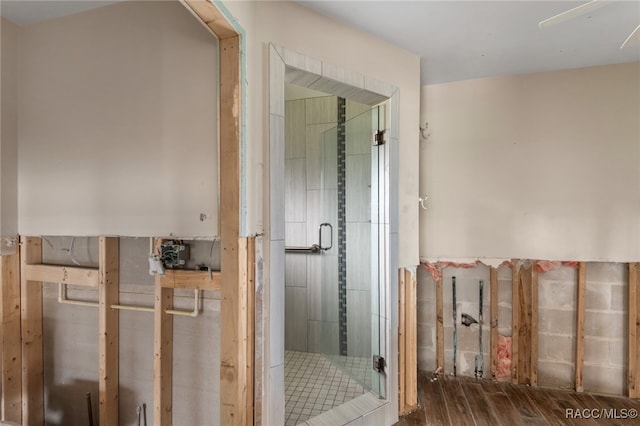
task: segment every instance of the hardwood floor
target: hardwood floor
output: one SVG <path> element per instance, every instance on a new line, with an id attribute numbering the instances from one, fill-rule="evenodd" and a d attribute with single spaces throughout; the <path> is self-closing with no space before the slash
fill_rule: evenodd
<path id="1" fill-rule="evenodd" d="M 413 425 L 475 425 L 479 426 L 552 425 L 619 425 L 623 426 L 640 425 L 640 421 L 637 417 L 640 410 L 640 400 L 620 397 L 607 396 L 538 387 L 534 388 L 523 385 L 461 377 L 439 376 L 425 372 L 420 372 L 418 378 L 418 388 L 420 409 L 402 418 L 396 425 L 406 426 Z"/>

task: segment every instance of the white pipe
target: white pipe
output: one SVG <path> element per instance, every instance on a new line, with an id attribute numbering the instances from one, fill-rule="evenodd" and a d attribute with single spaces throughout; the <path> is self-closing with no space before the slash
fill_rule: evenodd
<path id="1" fill-rule="evenodd" d="M 84 306 L 88 306 L 95 307 L 99 306 L 98 302 L 81 301 L 75 300 L 70 300 L 66 298 L 66 284 L 62 283 L 59 283 L 58 296 L 58 301 L 60 304 L 64 304 Z"/>
<path id="2" fill-rule="evenodd" d="M 114 304 L 116 305 L 111 305 L 111 308 L 115 309 L 124 310 L 136 311 L 149 312 L 154 312 L 154 308 L 152 307 L 140 306 L 130 305 L 126 305 Z"/>
<path id="3" fill-rule="evenodd" d="M 165 313 L 173 315 L 187 316 L 196 317 L 198 316 L 200 311 L 199 306 L 200 293 L 198 289 L 194 289 L 194 311 L 189 311 L 177 310 L 169 309 L 165 310 Z"/>

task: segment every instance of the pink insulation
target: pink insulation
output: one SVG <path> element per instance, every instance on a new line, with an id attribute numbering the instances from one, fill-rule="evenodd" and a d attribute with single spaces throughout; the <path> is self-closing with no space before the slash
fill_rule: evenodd
<path id="1" fill-rule="evenodd" d="M 498 335 L 497 349 L 498 361 L 496 369 L 496 379 L 502 379 L 511 377 L 512 349 L 512 337 Z"/>

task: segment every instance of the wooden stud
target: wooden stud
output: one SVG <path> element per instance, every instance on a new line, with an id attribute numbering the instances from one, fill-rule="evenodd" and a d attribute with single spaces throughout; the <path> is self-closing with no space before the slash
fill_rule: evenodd
<path id="1" fill-rule="evenodd" d="M 87 268 L 41 264 L 39 265 L 26 265 L 25 270 L 27 280 L 32 281 L 58 283 L 94 287 L 98 287 L 99 281 L 99 270 L 94 268 Z"/>
<path id="2" fill-rule="evenodd" d="M 578 392 L 583 392 L 583 373 L 584 351 L 584 336 L 586 293 L 586 266 L 585 262 L 580 262 L 578 270 L 577 288 L 576 325 L 576 353 L 575 376 L 575 390 Z"/>
<path id="3" fill-rule="evenodd" d="M 172 399 L 173 333 L 173 316 L 166 313 L 167 309 L 173 309 L 173 288 L 162 286 L 162 276 L 155 275 L 155 284 L 154 323 L 154 398 L 154 421 L 157 426 L 172 426 Z M 161 240 L 157 238 L 155 246 L 159 247 Z"/>
<path id="4" fill-rule="evenodd" d="M 212 2 L 205 0 L 182 0 L 203 22 L 209 28 L 216 34 L 219 39 L 225 39 L 237 35 L 237 33 L 233 26 L 227 20 L 224 16 Z"/>
<path id="5" fill-rule="evenodd" d="M 44 422 L 44 381 L 42 328 L 42 282 L 27 281 L 26 276 L 23 272 L 28 264 L 40 264 L 42 260 L 42 239 L 37 237 L 22 237 L 21 242 L 21 323 L 22 351 L 22 425 L 27 426 L 41 426 Z"/>
<path id="6" fill-rule="evenodd" d="M 21 343 L 20 312 L 20 257 L 19 252 L 12 255 L 0 256 L 0 262 L 1 276 L 0 280 L 1 294 L 0 298 L 1 338 L 1 388 L 1 418 L 21 424 L 22 416 Z"/>
<path id="7" fill-rule="evenodd" d="M 398 283 L 399 305 L 398 317 L 399 319 L 399 332 L 398 339 L 399 349 L 398 353 L 399 395 L 399 412 L 401 416 L 407 413 L 405 396 L 406 378 L 405 362 L 406 344 L 405 317 L 406 317 L 405 278 L 404 269 L 400 268 L 398 271 Z"/>
<path id="8" fill-rule="evenodd" d="M 246 374 L 247 386 L 246 408 L 247 407 L 246 421 L 248 425 L 254 425 L 254 382 L 255 332 L 255 237 L 251 237 L 247 239 L 247 261 L 246 263 L 247 273 L 247 345 L 246 364 L 247 370 Z"/>
<path id="9" fill-rule="evenodd" d="M 491 376 L 495 381 L 498 362 L 498 290 L 497 269 L 491 266 L 490 271 L 490 342 Z"/>
<path id="10" fill-rule="evenodd" d="M 631 398 L 640 398 L 640 307 L 640 263 L 629 263 L 628 284 L 628 310 L 629 314 L 628 321 L 628 331 L 629 335 L 628 344 L 628 396 Z"/>
<path id="11" fill-rule="evenodd" d="M 436 360 L 437 368 L 442 376 L 445 374 L 444 336 L 444 330 L 443 299 L 443 286 L 442 275 L 436 281 L 436 315 L 437 319 L 436 328 Z"/>
<path id="12" fill-rule="evenodd" d="M 519 374 L 518 370 L 519 362 L 519 337 L 520 329 L 519 325 L 520 319 L 520 314 L 519 310 L 520 302 L 520 267 L 518 259 L 512 259 L 512 383 L 518 383 L 518 378 Z"/>
<path id="13" fill-rule="evenodd" d="M 119 383 L 119 312 L 110 306 L 119 303 L 119 239 L 115 237 L 99 237 L 99 279 L 98 292 L 99 304 L 98 308 L 99 312 L 99 424 L 107 426 L 117 426 L 119 422 L 118 395 Z"/>
<path id="14" fill-rule="evenodd" d="M 530 355 L 530 367 L 529 384 L 534 387 L 537 386 L 538 376 L 538 274 L 537 261 L 532 261 L 531 272 L 531 294 L 530 299 L 531 303 L 529 307 L 530 313 Z"/>
<path id="15" fill-rule="evenodd" d="M 222 251 L 221 256 L 221 336 L 220 353 L 221 359 L 220 388 L 225 390 L 221 395 L 221 423 L 227 425 L 244 425 L 246 421 L 246 332 L 246 241 L 242 249 L 239 236 L 240 220 L 240 126 L 239 119 L 241 108 L 240 61 L 240 38 L 236 36 L 219 40 L 220 52 L 220 155 L 222 159 L 220 166 L 221 186 L 220 195 L 222 207 L 220 221 Z M 241 274 L 240 265 L 244 266 L 245 272 Z M 244 250 L 244 256 L 239 252 Z"/>
<path id="16" fill-rule="evenodd" d="M 531 366 L 530 362 L 531 346 L 530 334 L 531 328 L 531 271 L 523 266 L 520 270 L 519 313 L 519 323 L 518 346 L 519 351 L 518 364 L 518 383 L 530 384 L 530 378 Z"/>
<path id="17" fill-rule="evenodd" d="M 209 271 L 202 271 L 171 269 L 166 269 L 164 276 L 159 276 L 161 286 L 169 288 L 217 291 L 221 290 L 221 273 L 216 271 L 211 272 L 211 279 L 209 279 Z"/>
<path id="18" fill-rule="evenodd" d="M 405 282 L 406 288 L 405 293 L 406 303 L 407 303 L 405 324 L 406 334 L 406 350 L 405 367 L 406 373 L 405 396 L 405 403 L 409 409 L 414 409 L 417 405 L 417 310 L 417 283 L 416 276 L 409 270 L 405 270 Z"/>

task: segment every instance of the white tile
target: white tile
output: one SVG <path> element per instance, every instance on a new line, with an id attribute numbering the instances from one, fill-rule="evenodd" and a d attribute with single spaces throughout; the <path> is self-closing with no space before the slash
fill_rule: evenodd
<path id="1" fill-rule="evenodd" d="M 286 287 L 299 287 L 306 288 L 307 280 L 306 260 L 304 254 L 290 253 L 285 255 L 285 281 Z"/>
<path id="2" fill-rule="evenodd" d="M 392 96 L 396 89 L 394 86 L 388 83 L 375 79 L 371 77 L 365 76 L 364 83 L 364 88 L 369 91 L 383 96 L 389 98 Z"/>
<path id="3" fill-rule="evenodd" d="M 389 222 L 391 226 L 390 230 L 393 233 L 399 231 L 399 200 L 398 195 L 400 192 L 398 177 L 399 169 L 399 140 L 391 138 L 389 144 L 390 159 L 389 180 L 390 193 L 389 196 Z"/>
<path id="4" fill-rule="evenodd" d="M 336 147 L 337 133 L 335 124 L 330 123 L 328 124 L 307 125 L 306 130 L 306 159 L 307 189 L 321 189 L 323 186 L 323 173 L 329 173 L 330 168 L 332 173 L 337 173 L 337 153 L 336 149 L 331 147 L 332 143 Z M 331 158 L 331 153 L 335 153 L 335 159 Z"/>
<path id="5" fill-rule="evenodd" d="M 286 83 L 293 84 L 304 87 L 309 87 L 322 76 L 292 67 L 287 66 L 285 72 L 285 79 Z"/>
<path id="6" fill-rule="evenodd" d="M 370 154 L 359 154 L 357 155 L 347 155 L 345 163 L 346 187 L 346 218 L 347 222 L 369 222 L 371 219 L 371 187 L 372 181 L 371 162 L 371 158 Z"/>
<path id="7" fill-rule="evenodd" d="M 338 66 L 324 62 L 322 64 L 322 76 L 345 84 L 359 89 L 364 89 L 364 85 L 365 79 L 364 75 L 358 72 L 354 71 L 347 70 Z"/>
<path id="8" fill-rule="evenodd" d="M 347 155 L 358 154 L 370 154 L 372 149 L 373 141 L 373 127 L 374 113 L 369 108 L 366 112 L 362 113 L 355 117 L 348 119 L 345 126 L 346 146 L 346 151 Z M 351 114 L 349 111 L 349 105 L 361 105 L 356 103 L 348 103 L 347 114 Z"/>
<path id="9" fill-rule="evenodd" d="M 319 321 L 323 319 L 322 312 L 322 288 L 323 272 L 322 274 L 323 259 L 321 255 L 305 255 L 307 267 L 307 276 L 308 318 L 311 320 L 317 320 Z"/>
<path id="10" fill-rule="evenodd" d="M 319 228 L 321 223 L 332 223 L 334 236 L 334 244 L 332 249 L 327 251 L 326 254 L 333 254 L 337 253 L 337 190 L 309 190 L 307 193 L 307 243 L 310 244 L 318 243 L 319 239 Z"/>
<path id="11" fill-rule="evenodd" d="M 357 117 L 367 112 L 371 111 L 372 107 L 369 105 L 356 102 L 350 99 L 346 99 L 346 117 L 347 123 L 356 117 Z"/>
<path id="12" fill-rule="evenodd" d="M 371 341 L 372 337 L 371 322 L 371 296 L 369 291 L 355 290 L 347 290 L 347 339 L 348 355 L 351 357 L 369 357 L 371 354 Z"/>
<path id="13" fill-rule="evenodd" d="M 285 350 L 307 351 L 307 301 L 306 288 L 296 287 L 287 287 L 285 290 Z"/>
<path id="14" fill-rule="evenodd" d="M 303 157 L 302 159 L 289 159 L 285 160 L 285 185 L 284 204 L 285 202 L 284 218 L 286 222 L 305 222 L 307 213 L 306 186 L 306 161 Z"/>
<path id="15" fill-rule="evenodd" d="M 306 220 L 301 222 L 285 222 L 285 239 L 287 247 L 292 246 L 307 246 L 306 224 Z M 303 258 L 305 256 L 297 256 Z"/>
<path id="16" fill-rule="evenodd" d="M 372 286 L 371 275 L 372 277 L 371 236 L 371 223 L 347 223 L 346 228 L 346 237 L 347 283 L 347 289 L 371 290 Z M 376 258 L 375 264 L 378 263 Z"/>
<path id="17" fill-rule="evenodd" d="M 270 113 L 282 116 L 284 117 L 285 112 L 284 109 L 284 101 L 285 65 L 282 59 L 273 46 L 270 46 L 269 55 L 270 65 L 269 72 L 270 70 L 269 81 L 270 81 L 269 88 Z"/>
<path id="18" fill-rule="evenodd" d="M 320 77 L 312 83 L 307 86 L 311 89 L 330 94 L 346 98 L 356 98 L 363 89 L 356 88 L 348 84 L 332 79 L 325 77 Z"/>
<path id="19" fill-rule="evenodd" d="M 350 94 L 350 99 L 360 103 L 367 104 L 373 106 L 380 103 L 386 101 L 387 97 L 381 95 L 368 90 L 363 89 Z"/>
<path id="20" fill-rule="evenodd" d="M 284 403 L 284 360 L 282 364 L 269 368 L 269 387 L 268 391 L 270 396 L 270 400 L 269 419 L 268 424 L 273 425 L 282 425 L 285 423 L 284 416 L 285 413 L 284 408 L 285 404 Z"/>
<path id="21" fill-rule="evenodd" d="M 269 331 L 270 367 L 284 363 L 284 335 L 285 325 L 284 321 L 285 305 L 285 293 L 284 268 L 285 264 L 284 257 L 284 240 L 280 241 L 272 241 L 270 244 L 270 277 L 269 318 L 270 316 Z"/>
<path id="22" fill-rule="evenodd" d="M 322 63 L 321 61 L 293 51 L 285 48 L 281 48 L 281 53 L 285 63 L 288 67 L 295 68 L 315 75 L 320 76 L 322 72 Z"/>
<path id="23" fill-rule="evenodd" d="M 285 216 L 284 212 L 285 204 L 285 174 L 284 151 L 284 117 L 272 114 L 270 117 L 270 136 L 269 165 L 270 187 L 270 221 L 269 236 L 271 240 L 284 240 L 284 228 Z"/>
<path id="24" fill-rule="evenodd" d="M 285 106 L 285 158 L 305 158 L 306 142 L 305 144 L 306 134 L 306 116 L 305 107 L 306 103 L 304 99 L 286 101 Z"/>
<path id="25" fill-rule="evenodd" d="M 324 96 L 322 97 L 318 97 L 305 99 L 306 125 L 316 124 L 324 124 L 328 123 L 337 124 L 337 98 L 334 96 Z"/>
<path id="26" fill-rule="evenodd" d="M 339 317 L 338 313 L 339 309 L 338 284 L 338 259 L 337 255 L 322 255 L 322 274 L 321 301 L 321 315 L 323 320 L 333 322 L 337 322 Z"/>
<path id="27" fill-rule="evenodd" d="M 393 95 L 390 100 L 389 106 L 390 110 L 390 132 L 389 137 L 399 139 L 399 99 L 400 95 L 398 89 Z"/>

